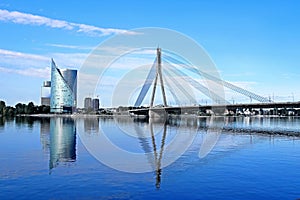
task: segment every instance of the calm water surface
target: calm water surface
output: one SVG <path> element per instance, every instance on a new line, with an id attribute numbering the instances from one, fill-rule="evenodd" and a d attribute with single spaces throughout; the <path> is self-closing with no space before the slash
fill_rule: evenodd
<path id="1" fill-rule="evenodd" d="M 0 199 L 184 199 L 300 199 L 300 136 L 300 118 L 264 118 L 260 117 L 220 118 L 192 118 L 174 119 L 165 124 L 163 123 L 136 122 L 131 119 L 125 118 L 20 118 L 12 119 L 6 119 L 0 118 Z M 97 141 L 102 131 L 112 143 L 129 152 L 154 154 L 156 161 L 156 166 L 152 172 L 140 173 L 128 173 L 113 169 L 99 162 L 84 145 L 87 138 Z M 162 168 L 164 158 L 169 157 L 164 152 L 169 143 L 175 138 L 177 134 L 187 134 L 193 138 L 192 144 L 182 156 L 170 165 Z M 150 137 L 153 131 L 155 136 Z M 123 163 L 130 165 L 135 163 Z"/>

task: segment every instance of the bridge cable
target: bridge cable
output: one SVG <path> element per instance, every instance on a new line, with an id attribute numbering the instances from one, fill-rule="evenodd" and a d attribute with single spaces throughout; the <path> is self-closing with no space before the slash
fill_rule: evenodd
<path id="1" fill-rule="evenodd" d="M 197 102 L 195 98 L 188 92 L 187 93 L 187 89 L 183 87 L 181 83 L 177 80 L 176 79 L 173 75 L 171 75 L 169 70 L 165 70 L 164 72 L 169 78 L 175 87 L 179 89 L 181 93 L 188 98 L 191 103 L 192 101 L 192 104 L 197 104 Z M 181 104 L 177 104 L 179 103 L 181 102 L 179 100 L 176 105 L 180 105 Z M 183 81 L 185 80 L 180 77 L 177 78 L 179 78 Z"/>
<path id="2" fill-rule="evenodd" d="M 141 106 L 141 105 L 153 82 L 156 74 L 156 65 L 157 59 L 155 59 L 153 64 L 150 70 L 144 83 L 142 88 L 136 101 L 134 105 L 134 107 L 138 107 Z"/>
<path id="3" fill-rule="evenodd" d="M 173 86 L 169 83 L 168 79 L 165 79 L 165 82 L 168 87 L 169 90 L 175 101 L 177 105 L 180 105 L 180 101 L 177 96 L 175 92 L 174 91 Z"/>
<path id="4" fill-rule="evenodd" d="M 202 93 L 206 96 L 212 99 L 215 103 L 222 104 L 229 104 L 231 103 L 227 101 L 222 97 L 221 97 L 212 91 L 211 91 L 206 87 L 201 84 L 188 76 L 188 75 L 176 68 L 173 64 L 169 63 L 169 64 L 174 67 L 167 67 L 167 68 L 178 76 L 179 76 L 191 85 L 196 89 Z"/>
<path id="5" fill-rule="evenodd" d="M 247 96 L 261 102 L 267 102 L 271 101 L 269 99 L 256 94 L 247 90 L 241 88 L 223 80 L 219 78 L 217 78 L 202 71 L 194 67 L 189 63 L 189 67 L 186 62 L 185 64 L 183 61 L 180 61 L 170 56 L 165 55 L 164 58 L 172 62 L 176 62 L 181 64 L 180 66 L 194 73 L 199 74 L 206 78 L 215 82 L 218 84 L 223 85 L 228 88 L 243 95 Z"/>

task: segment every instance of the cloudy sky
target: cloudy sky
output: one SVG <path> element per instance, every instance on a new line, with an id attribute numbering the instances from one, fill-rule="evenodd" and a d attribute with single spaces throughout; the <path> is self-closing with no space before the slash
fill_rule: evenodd
<path id="1" fill-rule="evenodd" d="M 64 2 L 55 0 L 51 1 L 30 0 L 26 1 L 0 0 L 0 99 L 6 101 L 10 105 L 14 105 L 18 102 L 28 103 L 30 100 L 39 105 L 40 89 L 43 81 L 49 79 L 51 57 L 55 60 L 58 67 L 80 69 L 90 52 L 102 42 L 117 34 L 135 34 L 132 29 L 144 27 L 161 27 L 175 30 L 192 38 L 205 49 L 216 65 L 223 79 L 267 97 L 270 96 L 276 100 L 285 101 L 300 100 L 300 92 L 297 86 L 300 84 L 300 28 L 299 24 L 300 18 L 300 2 L 287 0 L 241 1 L 230 0 L 226 1 L 210 0 L 190 1 L 94 1 L 90 0 L 82 1 Z M 106 95 L 99 93 L 100 97 Z M 229 95 L 228 99 L 234 98 Z"/>

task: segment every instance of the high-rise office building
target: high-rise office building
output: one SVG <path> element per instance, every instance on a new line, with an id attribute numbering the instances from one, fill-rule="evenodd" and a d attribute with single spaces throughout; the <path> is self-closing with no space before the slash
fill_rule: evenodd
<path id="1" fill-rule="evenodd" d="M 51 81 L 44 81 L 43 86 L 41 88 L 41 105 L 50 106 L 51 90 Z"/>
<path id="2" fill-rule="evenodd" d="M 99 103 L 100 105 L 99 100 L 98 98 L 94 98 L 96 99 L 92 99 L 92 103 L 93 111 L 98 111 L 99 109 Z"/>
<path id="3" fill-rule="evenodd" d="M 88 97 L 87 96 L 84 100 L 84 108 L 87 110 L 92 109 L 92 98 Z"/>
<path id="4" fill-rule="evenodd" d="M 100 102 L 98 98 L 93 99 L 90 97 L 86 97 L 84 100 L 84 109 L 87 111 L 98 111 L 99 109 Z"/>
<path id="5" fill-rule="evenodd" d="M 51 92 L 50 107 L 50 111 L 53 113 L 70 113 L 74 111 L 76 107 L 77 103 L 77 70 L 66 69 L 60 70 L 52 59 L 51 64 Z"/>

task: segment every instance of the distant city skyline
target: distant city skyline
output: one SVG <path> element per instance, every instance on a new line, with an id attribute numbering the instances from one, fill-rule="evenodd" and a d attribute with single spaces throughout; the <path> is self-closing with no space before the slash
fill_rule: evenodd
<path id="1" fill-rule="evenodd" d="M 182 33 L 192 38 L 205 49 L 215 63 L 223 79 L 264 96 L 268 96 L 281 101 L 300 101 L 300 93 L 298 88 L 300 77 L 299 55 L 300 51 L 300 29 L 298 25 L 300 18 L 298 10 L 300 6 L 300 1 L 284 1 L 268 0 L 259 2 L 247 1 L 226 1 L 214 0 L 174 2 L 170 1 L 128 2 L 116 1 L 104 2 L 90 1 L 67 3 L 54 0 L 50 2 L 32 1 L 23 2 L 3 0 L 0 4 L 0 23 L 1 29 L 0 36 L 0 100 L 4 100 L 9 105 L 14 105 L 19 102 L 26 103 L 32 101 L 36 104 L 40 104 L 40 91 L 43 81 L 50 80 L 50 71 L 51 57 L 55 60 L 58 67 L 75 69 L 79 70 L 84 61 L 92 50 L 102 42 L 113 35 L 122 33 L 132 34 L 131 29 L 143 27 L 159 27 L 171 29 Z M 78 99 L 78 107 L 83 107 L 83 99 Z M 110 104 L 101 97 L 101 102 L 105 105 Z M 106 95 L 96 94 L 102 96 Z"/>

